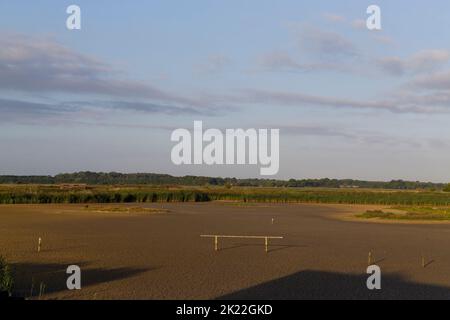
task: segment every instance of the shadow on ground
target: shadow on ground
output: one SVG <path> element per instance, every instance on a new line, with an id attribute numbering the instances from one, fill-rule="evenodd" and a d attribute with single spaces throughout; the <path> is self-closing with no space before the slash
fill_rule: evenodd
<path id="1" fill-rule="evenodd" d="M 36 297 L 40 295 L 42 289 L 44 294 L 48 294 L 68 290 L 66 284 L 67 279 L 70 275 L 66 273 L 66 269 L 70 265 L 56 264 L 16 263 L 12 267 L 14 274 L 14 295 L 28 298 L 31 297 Z M 87 263 L 82 263 L 77 265 L 81 268 L 81 283 L 82 287 L 128 278 L 153 269 L 135 268 L 90 268 Z"/>
<path id="2" fill-rule="evenodd" d="M 223 245 L 219 248 L 219 252 L 220 251 L 235 249 L 247 247 L 261 247 L 264 251 L 265 245 L 264 243 L 237 243 L 233 245 Z M 281 244 L 270 244 L 268 248 L 268 252 L 272 252 L 289 249 L 298 248 L 302 248 L 309 247 L 305 245 L 287 244 L 279 245 Z"/>
<path id="3" fill-rule="evenodd" d="M 220 300 L 237 299 L 255 299 L 270 300 L 293 299 L 450 299 L 450 288 L 442 286 L 414 283 L 397 274 L 382 274 L 381 281 L 381 290 L 368 290 L 366 284 L 367 278 L 370 276 L 365 274 L 359 275 L 353 275 L 338 273 L 306 270 L 291 275 L 267 282 L 229 294 L 216 298 Z"/>

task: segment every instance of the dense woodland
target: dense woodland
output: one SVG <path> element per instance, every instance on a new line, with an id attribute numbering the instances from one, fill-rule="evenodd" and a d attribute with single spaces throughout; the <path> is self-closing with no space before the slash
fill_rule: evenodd
<path id="1" fill-rule="evenodd" d="M 78 172 L 76 173 L 70 173 L 60 174 L 53 176 L 18 176 L 6 175 L 0 176 L 0 184 L 78 184 L 101 185 L 173 185 L 196 186 L 232 186 L 255 187 L 300 187 L 343 188 L 364 188 L 387 189 L 412 190 L 418 189 L 433 190 L 441 190 L 445 188 L 447 184 L 437 183 L 412 181 L 394 180 L 388 182 L 372 181 L 366 181 L 347 179 L 304 179 L 298 180 L 294 179 L 286 180 L 260 179 L 244 179 L 213 177 L 191 176 L 176 177 L 166 174 L 142 173 L 135 173 L 127 174 L 112 172 L 108 173 L 86 172 Z"/>

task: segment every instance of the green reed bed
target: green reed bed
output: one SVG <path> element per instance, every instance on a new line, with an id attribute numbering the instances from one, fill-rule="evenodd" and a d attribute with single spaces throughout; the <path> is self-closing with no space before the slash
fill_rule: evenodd
<path id="1" fill-rule="evenodd" d="M 0 204 L 9 204 L 74 203 L 117 203 L 150 202 L 202 202 L 219 200 L 226 201 L 281 203 L 317 203 L 398 205 L 407 206 L 450 206 L 450 194 L 437 191 L 399 191 L 372 189 L 357 189 L 353 190 L 343 189 L 301 188 L 274 188 L 252 187 L 215 187 L 207 186 L 203 187 L 143 186 L 89 186 L 78 188 L 63 188 L 56 185 L 1 185 L 0 190 Z"/>

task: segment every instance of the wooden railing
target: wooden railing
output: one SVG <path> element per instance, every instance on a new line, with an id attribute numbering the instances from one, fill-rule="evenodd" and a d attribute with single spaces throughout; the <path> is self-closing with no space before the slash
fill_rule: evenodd
<path id="1" fill-rule="evenodd" d="M 200 237 L 210 238 L 214 238 L 214 250 L 217 251 L 219 250 L 218 241 L 219 238 L 233 238 L 254 239 L 264 239 L 265 241 L 265 252 L 268 253 L 269 239 L 283 239 L 283 237 L 281 236 L 252 236 L 246 235 L 242 236 L 238 235 L 200 235 Z"/>

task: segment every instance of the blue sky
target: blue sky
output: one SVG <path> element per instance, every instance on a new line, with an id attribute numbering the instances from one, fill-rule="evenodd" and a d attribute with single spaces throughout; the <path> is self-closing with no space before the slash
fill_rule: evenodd
<path id="1" fill-rule="evenodd" d="M 450 159 L 450 63 L 450 4 L 442 1 L 253 1 L 85 1 L 8 1 L 0 0 L 0 170 L 0 174 L 51 174 L 84 170 L 132 172 L 161 172 L 179 175 L 191 174 L 219 176 L 258 177 L 258 166 L 174 166 L 170 160 L 170 133 L 175 128 L 192 128 L 194 120 L 202 120 L 207 128 L 279 128 L 281 141 L 279 178 L 351 178 L 377 180 L 401 179 L 435 181 L 450 181 L 450 172 L 446 169 Z M 375 3 L 381 7 L 382 31 L 370 31 L 365 28 L 366 7 Z M 66 9 L 69 4 L 79 4 L 82 15 L 82 30 L 68 31 L 65 26 Z"/>

